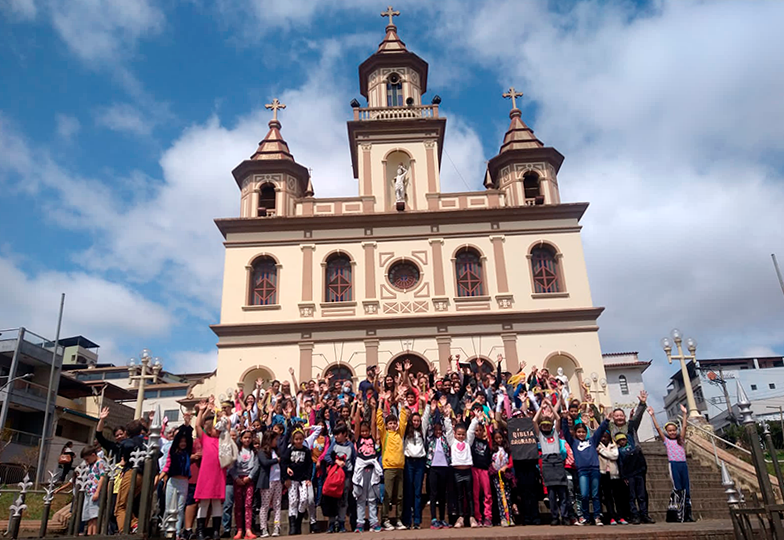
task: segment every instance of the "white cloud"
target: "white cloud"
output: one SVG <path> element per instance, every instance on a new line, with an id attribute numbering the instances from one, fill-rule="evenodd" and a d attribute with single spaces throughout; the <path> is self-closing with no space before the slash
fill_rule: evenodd
<path id="1" fill-rule="evenodd" d="M 105 127 L 114 131 L 122 132 L 139 136 L 145 136 L 150 134 L 154 126 L 154 121 L 139 109 L 128 103 L 116 103 L 109 106 L 98 108 L 95 112 L 95 121 L 97 125 Z"/>
<path id="2" fill-rule="evenodd" d="M 442 192 L 457 192 L 474 191 L 484 189 L 483 184 L 486 167 L 486 160 L 484 156 L 481 141 L 477 133 L 460 116 L 444 111 L 447 118 L 447 128 L 440 170 Z"/>
<path id="3" fill-rule="evenodd" d="M 66 294 L 61 337 L 77 334 L 85 335 L 101 345 L 102 361 L 118 360 L 122 341 L 165 336 L 173 326 L 174 320 L 169 311 L 159 303 L 152 301 L 125 285 L 82 272 L 43 271 L 36 273 L 27 273 L 10 257 L 0 256 L 0 322 L 0 327 L 7 328 L 22 326 L 49 339 L 54 339 L 61 292 Z"/>
<path id="4" fill-rule="evenodd" d="M 192 351 L 178 351 L 173 353 L 166 360 L 164 367 L 166 370 L 175 373 L 188 373 L 209 372 L 217 368 L 217 349 L 209 351 L 202 351 L 198 350 Z"/>
<path id="5" fill-rule="evenodd" d="M 663 362 L 657 340 L 676 325 L 699 340 L 698 356 L 719 357 L 784 347 L 780 330 L 784 317 L 769 254 L 784 246 L 780 215 L 784 197 L 784 177 L 780 166 L 784 144 L 784 59 L 777 53 L 784 45 L 777 23 L 784 15 L 784 4 L 663 2 L 642 13 L 631 13 L 632 5 L 614 4 L 610 10 L 591 2 L 571 5 L 568 11 L 547 12 L 544 3 L 487 2 L 469 19 L 443 16 L 438 37 L 478 64 L 492 67 L 500 82 L 522 88 L 538 107 L 538 117 L 531 120 L 539 137 L 567 155 L 559 179 L 564 201 L 586 200 L 592 203 L 583 221 L 585 250 L 595 302 L 608 308 L 600 320 L 604 350 L 640 349 L 642 357 L 658 359 L 647 375 L 654 397 L 664 393 L 663 381 L 676 369 Z"/>
<path id="6" fill-rule="evenodd" d="M 70 141 L 80 130 L 81 126 L 79 120 L 74 116 L 63 114 L 57 114 L 55 118 L 56 122 L 56 130 L 59 137 L 66 141 Z"/>
<path id="7" fill-rule="evenodd" d="M 36 18 L 38 11 L 35 0 L 6 0 L 0 4 L 0 10 L 10 14 L 11 17 L 21 20 L 32 20 Z"/>
<path id="8" fill-rule="evenodd" d="M 48 5 L 53 26 L 70 50 L 85 62 L 114 62 L 125 57 L 134 50 L 138 41 L 145 37 L 158 34 L 164 28 L 165 18 L 163 12 L 150 0 L 137 0 L 130 2 L 117 2 L 110 0 L 70 0 L 66 2 L 50 2 Z"/>

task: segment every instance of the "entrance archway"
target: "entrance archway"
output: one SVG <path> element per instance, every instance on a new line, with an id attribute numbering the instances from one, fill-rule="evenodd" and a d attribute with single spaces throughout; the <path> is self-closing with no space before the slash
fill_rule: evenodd
<path id="1" fill-rule="evenodd" d="M 240 379 L 245 393 L 251 392 L 255 387 L 255 381 L 260 378 L 264 381 L 262 387 L 265 389 L 269 387 L 275 375 L 267 368 L 260 366 L 256 366 L 248 369 L 244 372 Z"/>
<path id="2" fill-rule="evenodd" d="M 415 353 L 408 352 L 397 356 L 388 362 L 387 367 L 387 375 L 396 376 L 398 372 L 397 365 L 403 366 L 407 360 L 411 362 L 411 368 L 409 373 L 414 375 L 418 378 L 421 373 L 429 373 L 430 369 L 430 364 L 425 358 Z"/>

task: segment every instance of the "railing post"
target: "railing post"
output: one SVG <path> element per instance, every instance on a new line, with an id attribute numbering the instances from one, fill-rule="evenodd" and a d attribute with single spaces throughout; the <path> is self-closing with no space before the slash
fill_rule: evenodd
<path id="1" fill-rule="evenodd" d="M 22 515 L 27 506 L 25 503 L 27 490 L 34 484 L 29 481 L 29 474 L 25 474 L 24 480 L 18 483 L 20 490 L 18 497 L 16 499 L 10 506 L 8 530 L 6 535 L 15 540 L 19 537 L 18 536 Z"/>
<path id="2" fill-rule="evenodd" d="M 55 484 L 58 476 L 57 472 L 47 471 L 50 477 L 47 485 L 44 489 L 45 493 L 43 500 L 44 504 L 39 532 L 39 538 L 45 537 L 46 535 L 51 507 L 53 501 L 55 489 Z"/>
<path id="3" fill-rule="evenodd" d="M 778 481 L 780 493 L 783 501 L 784 499 L 784 481 L 782 477 L 782 473 L 777 456 L 777 452 L 773 442 L 771 433 L 767 422 L 763 422 L 764 429 L 763 433 L 767 449 L 771 456 L 776 477 Z"/>
<path id="4" fill-rule="evenodd" d="M 779 512 L 766 510 L 770 506 L 776 504 L 765 461 L 755 419 L 747 396 L 739 380 L 737 380 L 737 390 L 739 413 L 751 447 L 753 464 L 756 472 L 764 505 L 771 523 L 771 527 L 776 538 L 780 539 L 784 538 L 784 527 Z"/>
<path id="5" fill-rule="evenodd" d="M 138 448 L 132 452 L 130 457 L 131 465 L 131 476 L 129 488 L 126 501 L 126 510 L 125 519 L 123 524 L 123 534 L 130 535 L 131 533 L 131 525 L 133 514 L 133 510 L 138 470 L 137 471 L 138 463 L 145 457 L 145 452 L 144 448 Z"/>
<path id="6" fill-rule="evenodd" d="M 149 440 L 146 446 L 145 462 L 143 475 L 139 517 L 139 531 L 144 538 L 149 536 L 152 511 L 153 496 L 155 492 L 153 484 L 155 480 L 154 470 L 158 456 L 159 443 L 161 430 L 161 414 L 160 405 L 156 404 L 152 422 L 150 426 L 149 436 Z"/>
<path id="7" fill-rule="evenodd" d="M 79 532 L 79 525 L 81 517 L 81 503 L 83 492 L 80 488 L 81 484 L 80 480 L 86 469 L 86 464 L 83 460 L 75 470 L 72 476 L 72 488 L 73 496 L 71 506 L 71 516 L 68 527 L 68 534 L 71 536 L 77 536 Z"/>
<path id="8" fill-rule="evenodd" d="M 105 499 L 102 503 L 103 513 L 99 511 L 98 534 L 103 535 L 108 535 L 108 528 L 114 509 L 111 505 L 112 496 L 114 489 L 114 484 L 117 474 L 117 464 L 113 456 L 108 462 L 107 477 L 106 487 L 107 486 Z"/>

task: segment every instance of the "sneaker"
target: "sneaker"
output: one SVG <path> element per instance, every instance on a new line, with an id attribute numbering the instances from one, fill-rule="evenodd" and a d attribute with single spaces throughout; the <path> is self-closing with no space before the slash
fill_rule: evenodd
<path id="1" fill-rule="evenodd" d="M 642 523 L 651 524 L 655 524 L 656 522 L 654 519 L 647 515 L 646 515 L 641 518 Z"/>
<path id="2" fill-rule="evenodd" d="M 432 519 L 430 529 L 437 530 L 442 528 L 441 524 L 440 523 L 437 519 Z"/>
<path id="3" fill-rule="evenodd" d="M 479 526 L 475 518 L 474 517 L 470 517 L 470 527 L 472 528 L 476 528 Z"/>
<path id="4" fill-rule="evenodd" d="M 362 527 L 357 526 L 354 531 L 356 533 L 360 533 L 364 532 Z"/>
<path id="5" fill-rule="evenodd" d="M 415 523 L 412 528 L 414 529 L 412 530 L 419 530 L 421 529 L 421 525 L 417 523 Z"/>
<path id="6" fill-rule="evenodd" d="M 236 534 L 233 538 L 235 539 L 233 540 L 241 540 L 243 537 L 243 532 L 242 530 L 238 530 Z"/>
<path id="7" fill-rule="evenodd" d="M 631 523 L 635 525 L 639 525 L 641 522 L 641 521 L 639 516 L 636 516 L 632 517 Z"/>
<path id="8" fill-rule="evenodd" d="M 482 524 L 483 527 L 492 527 L 492 521 L 488 519 L 489 520 L 485 520 Z"/>
<path id="9" fill-rule="evenodd" d="M 464 525 L 464 521 L 463 517 L 459 517 L 456 521 L 454 527 L 455 528 L 462 528 Z"/>
<path id="10" fill-rule="evenodd" d="M 507 519 L 502 519 L 501 522 L 501 526 L 504 527 L 509 527 L 510 525 L 509 521 L 505 520 Z"/>
<path id="11" fill-rule="evenodd" d="M 624 518 L 620 518 L 618 521 L 618 524 L 623 525 L 628 525 L 629 523 Z"/>
<path id="12" fill-rule="evenodd" d="M 383 526 L 384 530 L 388 531 L 392 531 L 396 529 L 388 519 L 386 521 L 385 519 Z"/>
<path id="13" fill-rule="evenodd" d="M 447 520 L 443 520 L 440 522 L 441 528 L 446 529 L 448 529 L 452 527 L 448 521 Z"/>
<path id="14" fill-rule="evenodd" d="M 279 537 L 281 532 L 280 525 L 276 523 L 274 526 L 273 531 L 271 536 L 274 537 Z"/>
<path id="15" fill-rule="evenodd" d="M 610 520 L 610 525 L 618 525 L 618 522 L 613 519 Z"/>
<path id="16" fill-rule="evenodd" d="M 583 517 L 582 517 L 574 523 L 576 524 L 574 525 L 580 526 L 584 526 L 589 522 Z"/>
<path id="17" fill-rule="evenodd" d="M 261 533 L 260 538 L 268 538 L 270 535 L 267 529 L 263 529 Z"/>
<path id="18" fill-rule="evenodd" d="M 557 518 L 553 518 L 551 522 L 551 526 L 556 526 L 560 525 L 560 519 Z"/>
<path id="19" fill-rule="evenodd" d="M 604 524 L 602 520 L 601 519 L 597 519 L 596 521 L 595 519 L 595 525 L 598 526 L 604 526 Z"/>
<path id="20" fill-rule="evenodd" d="M 398 520 L 396 525 L 396 529 L 399 530 L 404 530 L 409 529 L 399 520 Z"/>
<path id="21" fill-rule="evenodd" d="M 382 531 L 382 530 L 381 526 L 377 523 L 376 524 L 371 526 L 370 530 L 373 532 L 377 533 Z"/>

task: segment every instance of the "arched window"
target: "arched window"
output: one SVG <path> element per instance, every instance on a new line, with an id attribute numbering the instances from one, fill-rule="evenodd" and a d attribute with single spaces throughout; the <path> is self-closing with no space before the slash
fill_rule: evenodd
<path id="1" fill-rule="evenodd" d="M 258 217 L 264 217 L 274 215 L 276 206 L 276 196 L 275 187 L 271 184 L 266 184 L 261 187 L 260 191 L 258 213 Z"/>
<path id="2" fill-rule="evenodd" d="M 478 253 L 472 249 L 467 248 L 462 250 L 456 255 L 455 266 L 457 280 L 458 297 L 471 297 L 484 295 L 483 276 L 483 272 L 481 259 Z"/>
<path id="3" fill-rule="evenodd" d="M 403 99 L 402 82 L 399 75 L 394 73 L 389 76 L 387 83 L 387 106 L 392 107 L 403 106 Z"/>
<path id="4" fill-rule="evenodd" d="M 352 274 L 351 261 L 346 255 L 340 254 L 336 254 L 329 258 L 326 267 L 326 302 L 346 302 L 352 300 Z"/>
<path id="5" fill-rule="evenodd" d="M 523 177 L 523 184 L 525 201 L 527 205 L 542 204 L 544 199 L 541 196 L 539 176 L 536 172 L 526 172 Z"/>
<path id="6" fill-rule="evenodd" d="M 332 383 L 340 381 L 352 381 L 353 375 L 350 369 L 344 365 L 338 364 L 327 369 L 324 373 L 324 377 L 330 374 L 332 375 Z"/>
<path id="7" fill-rule="evenodd" d="M 624 395 L 628 395 L 629 391 L 627 379 L 625 375 L 620 375 L 619 377 L 619 381 L 621 392 Z"/>
<path id="8" fill-rule="evenodd" d="M 533 249 L 531 253 L 532 263 L 532 269 L 535 293 L 556 293 L 561 291 L 559 276 L 558 262 L 554 250 L 548 246 L 541 246 Z"/>
<path id="9" fill-rule="evenodd" d="M 273 305 L 277 303 L 277 266 L 275 261 L 269 257 L 261 257 L 254 262 L 252 268 L 252 276 L 250 296 L 250 305 Z"/>

